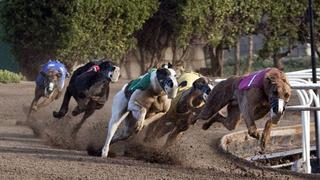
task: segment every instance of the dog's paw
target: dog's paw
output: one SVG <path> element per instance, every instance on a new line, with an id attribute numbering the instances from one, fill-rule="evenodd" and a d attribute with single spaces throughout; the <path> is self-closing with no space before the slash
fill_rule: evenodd
<path id="1" fill-rule="evenodd" d="M 211 124 L 209 123 L 204 123 L 202 127 L 203 130 L 208 130 L 210 128 Z"/>
<path id="2" fill-rule="evenodd" d="M 36 106 L 34 106 L 30 109 L 33 111 L 37 111 L 38 109 L 38 107 Z"/>
<path id="3" fill-rule="evenodd" d="M 138 124 L 135 128 L 135 133 L 137 133 L 141 131 L 144 127 L 144 125 L 142 124 Z"/>
<path id="4" fill-rule="evenodd" d="M 64 115 L 63 114 L 59 112 L 53 111 L 53 115 L 54 117 L 59 119 L 63 117 Z"/>
<path id="5" fill-rule="evenodd" d="M 258 131 L 256 131 L 250 132 L 249 130 L 249 135 L 254 138 L 258 140 L 260 139 L 260 135 Z"/>
<path id="6" fill-rule="evenodd" d="M 107 158 L 108 156 L 108 152 L 109 150 L 105 148 L 102 149 L 101 157 L 103 158 Z"/>
<path id="7" fill-rule="evenodd" d="M 80 114 L 80 112 L 76 110 L 73 110 L 71 114 L 73 115 L 71 116 L 78 116 L 76 115 Z"/>

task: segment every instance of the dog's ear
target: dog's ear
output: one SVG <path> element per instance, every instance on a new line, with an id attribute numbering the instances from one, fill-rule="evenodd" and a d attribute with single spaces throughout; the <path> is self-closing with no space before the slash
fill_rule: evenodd
<path id="1" fill-rule="evenodd" d="M 162 66 L 160 67 L 165 68 L 173 68 L 173 66 L 170 62 L 167 64 L 162 64 Z"/>
<path id="2" fill-rule="evenodd" d="M 62 75 L 61 73 L 60 73 L 58 73 L 56 74 L 59 79 Z"/>
<path id="3" fill-rule="evenodd" d="M 165 68 L 161 68 L 157 70 L 156 73 L 158 77 L 162 76 L 160 77 L 169 76 L 170 75 L 170 71 Z"/>
<path id="4" fill-rule="evenodd" d="M 179 83 L 179 87 L 186 87 L 187 85 L 187 81 L 185 81 L 187 80 L 183 81 Z"/>
<path id="5" fill-rule="evenodd" d="M 269 73 L 268 75 L 267 73 L 266 79 L 270 82 L 274 82 L 276 78 L 274 75 L 274 74 Z"/>
<path id="6" fill-rule="evenodd" d="M 207 84 L 207 83 L 206 79 L 201 77 L 202 78 L 200 78 L 193 82 L 193 86 L 195 87 L 200 86 Z"/>

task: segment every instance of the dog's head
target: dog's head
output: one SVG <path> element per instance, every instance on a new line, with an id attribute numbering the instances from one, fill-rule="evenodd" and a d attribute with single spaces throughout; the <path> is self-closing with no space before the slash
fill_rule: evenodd
<path id="1" fill-rule="evenodd" d="M 176 72 L 170 67 L 165 67 L 157 69 L 156 73 L 156 77 L 161 87 L 165 92 L 168 96 L 168 98 L 172 99 L 176 97 L 178 89 L 178 84 L 176 78 Z"/>
<path id="2" fill-rule="evenodd" d="M 190 93 L 190 95 L 189 106 L 197 108 L 203 106 L 207 99 L 209 95 L 209 94 L 213 88 L 213 86 L 208 78 L 204 77 L 200 77 L 200 78 L 193 82 L 192 87 L 189 93 Z"/>
<path id="3" fill-rule="evenodd" d="M 264 80 L 264 88 L 269 100 L 271 115 L 272 118 L 278 117 L 282 115 L 289 100 L 291 96 L 291 89 L 287 76 L 281 71 L 275 68 L 273 68 L 268 72 L 266 74 Z"/>
<path id="4" fill-rule="evenodd" d="M 119 67 L 115 64 L 110 61 L 103 61 L 103 62 L 99 64 L 100 72 L 112 82 L 117 82 L 119 78 L 120 74 L 120 67 Z"/>
<path id="5" fill-rule="evenodd" d="M 44 95 L 48 97 L 53 92 L 57 85 L 58 80 L 61 76 L 61 73 L 55 69 L 51 68 L 46 72 L 41 71 L 40 73 L 44 78 L 44 83 L 43 81 L 44 89 Z"/>

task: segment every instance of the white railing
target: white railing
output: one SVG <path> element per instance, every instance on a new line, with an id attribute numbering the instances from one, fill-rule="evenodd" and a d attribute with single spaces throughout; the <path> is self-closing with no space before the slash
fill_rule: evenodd
<path id="1" fill-rule="evenodd" d="M 317 110 L 318 119 L 320 116 L 320 108 L 319 95 L 316 95 L 313 90 L 316 89 L 320 89 L 320 84 L 316 84 L 312 83 L 312 69 L 308 69 L 304 70 L 286 73 L 289 79 L 289 82 L 293 90 L 296 91 L 299 99 L 299 105 L 289 106 L 285 110 L 292 111 L 301 111 L 301 122 L 303 131 L 302 138 L 302 152 L 303 156 L 302 157 L 304 172 L 311 173 L 310 152 L 310 110 Z M 320 81 L 320 68 L 317 68 L 317 81 Z M 215 79 L 216 83 L 220 82 L 225 79 Z M 315 105 L 315 107 L 312 107 L 313 102 Z"/>
<path id="2" fill-rule="evenodd" d="M 299 98 L 300 105 L 290 106 L 287 107 L 287 110 L 297 111 L 301 111 L 301 122 L 303 131 L 302 134 L 302 160 L 304 172 L 311 173 L 310 152 L 310 110 L 317 110 L 318 119 L 320 116 L 320 109 L 319 96 L 314 93 L 313 89 L 320 89 L 320 84 L 315 84 L 311 82 L 312 76 L 311 68 L 306 70 L 298 71 L 286 73 L 289 79 L 292 89 L 296 91 Z M 320 68 L 317 69 L 317 74 L 320 74 Z M 319 81 L 320 77 L 317 75 L 317 81 Z M 315 107 L 311 107 L 314 102 Z"/>

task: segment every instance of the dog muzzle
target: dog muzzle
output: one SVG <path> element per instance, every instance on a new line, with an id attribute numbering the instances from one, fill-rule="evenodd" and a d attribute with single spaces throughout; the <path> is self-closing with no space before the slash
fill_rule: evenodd
<path id="1" fill-rule="evenodd" d="M 207 97 L 208 98 L 211 91 L 213 87 L 211 86 L 213 85 L 208 85 L 207 87 L 203 88 L 202 92 L 203 90 L 203 96 L 202 97 L 205 102 L 207 101 Z"/>
<path id="2" fill-rule="evenodd" d="M 111 81 L 112 82 L 117 82 L 119 78 L 120 74 L 120 68 L 119 67 L 114 67 L 116 68 L 112 71 L 109 71 L 108 73 L 108 77 Z"/>
<path id="3" fill-rule="evenodd" d="M 55 83 L 51 82 L 49 83 L 47 88 L 45 88 L 45 96 L 47 96 L 47 97 L 53 92 L 54 88 L 54 84 Z"/>
<path id="4" fill-rule="evenodd" d="M 205 102 L 206 102 L 209 95 L 206 93 L 204 93 L 202 97 Z"/>
<path id="5" fill-rule="evenodd" d="M 177 96 L 178 88 L 176 86 L 172 87 L 170 87 L 167 85 L 165 85 L 164 91 L 165 91 L 169 99 L 172 99 L 176 97 Z"/>
<path id="6" fill-rule="evenodd" d="M 175 82 L 170 78 L 168 78 L 166 79 L 161 82 L 160 83 L 161 87 L 163 87 L 163 89 L 167 95 L 169 99 L 172 99 L 176 97 L 177 95 L 178 90 L 178 86 L 177 82 Z"/>
<path id="7" fill-rule="evenodd" d="M 284 111 L 286 106 L 286 102 L 282 99 L 273 99 L 271 102 L 270 106 L 271 105 L 270 113 L 271 111 L 271 118 L 276 117 L 274 116 L 282 115 Z"/>

